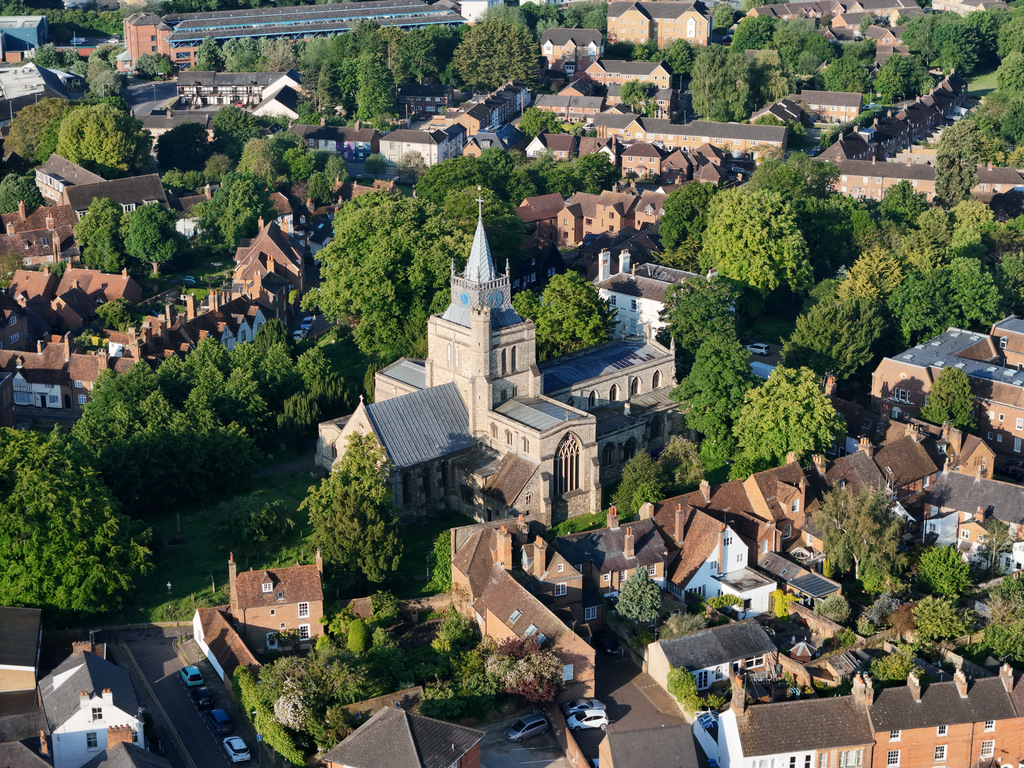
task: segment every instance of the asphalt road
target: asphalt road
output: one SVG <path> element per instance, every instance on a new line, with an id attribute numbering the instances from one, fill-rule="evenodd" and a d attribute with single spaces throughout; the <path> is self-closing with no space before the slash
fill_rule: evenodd
<path id="1" fill-rule="evenodd" d="M 175 81 L 158 81 L 150 82 L 129 78 L 127 86 L 123 89 L 122 94 L 137 118 L 150 115 L 153 111 L 163 109 L 172 101 L 176 99 L 177 93 Z"/>
<path id="2" fill-rule="evenodd" d="M 167 757 L 176 768 L 227 768 L 231 766 L 221 743 L 222 737 L 215 736 L 208 724 L 204 713 L 196 708 L 188 691 L 180 680 L 178 672 L 183 665 L 173 646 L 173 637 L 166 636 L 159 630 L 123 638 L 137 663 L 142 674 L 159 703 L 157 715 L 161 709 L 176 732 L 191 761 L 186 761 L 168 748 Z M 241 718 L 224 687 L 212 672 L 211 668 L 204 662 L 200 666 L 208 687 L 215 697 L 215 706 L 228 710 L 236 727 L 235 735 L 241 736 L 255 754 L 255 740 L 247 721 Z"/>

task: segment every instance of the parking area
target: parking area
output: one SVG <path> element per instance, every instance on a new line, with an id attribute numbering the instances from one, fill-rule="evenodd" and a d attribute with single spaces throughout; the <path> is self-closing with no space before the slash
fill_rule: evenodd
<path id="1" fill-rule="evenodd" d="M 504 737 L 504 730 L 518 719 L 518 715 L 481 728 L 487 733 L 481 744 L 481 768 L 520 768 L 525 765 L 534 768 L 582 768 L 573 765 L 564 757 L 552 733 L 541 734 L 517 744 L 506 741 Z"/>

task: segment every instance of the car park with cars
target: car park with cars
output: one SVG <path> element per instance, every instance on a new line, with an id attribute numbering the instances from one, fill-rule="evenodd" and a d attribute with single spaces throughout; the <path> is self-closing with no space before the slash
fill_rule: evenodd
<path id="1" fill-rule="evenodd" d="M 604 731 L 610 723 L 605 709 L 592 709 L 578 712 L 567 718 L 567 727 L 573 731 L 579 731 L 585 729 L 592 729 L 599 728 Z"/>

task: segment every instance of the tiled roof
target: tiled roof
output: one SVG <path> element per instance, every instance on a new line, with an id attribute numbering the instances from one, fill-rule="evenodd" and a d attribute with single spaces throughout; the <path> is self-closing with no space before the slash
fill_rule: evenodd
<path id="1" fill-rule="evenodd" d="M 168 201 L 158 173 L 78 185 L 67 188 L 65 192 L 69 204 L 76 211 L 86 211 L 95 198 L 108 198 L 122 206 L 134 204 L 138 206 L 155 201 L 167 206 Z"/>
<path id="2" fill-rule="evenodd" d="M 1019 485 L 981 478 L 955 472 L 942 472 L 928 491 L 927 503 L 945 508 L 973 514 L 979 506 L 985 511 L 986 515 L 990 515 L 1008 524 L 1024 524 L 1024 489 Z"/>
<path id="3" fill-rule="evenodd" d="M 605 737 L 614 768 L 650 768 L 655 765 L 659 768 L 697 768 L 700 764 L 695 750 L 691 728 L 685 725 L 668 726 L 664 725 L 644 728 L 625 728 L 613 723 L 607 729 Z"/>
<path id="4" fill-rule="evenodd" d="M 605 72 L 623 75 L 643 75 L 648 76 L 655 72 L 658 68 L 666 68 L 664 63 L 660 61 L 653 62 L 645 61 L 629 61 L 600 58 L 591 66 L 596 66 L 602 68 Z"/>
<path id="5" fill-rule="evenodd" d="M 98 701 L 105 689 L 110 689 L 114 706 L 133 717 L 137 713 L 139 704 L 128 672 L 88 650 L 69 656 L 39 683 L 39 689 L 48 724 L 51 731 L 64 723 L 81 709 L 81 692 L 85 693 Z"/>
<path id="6" fill-rule="evenodd" d="M 684 533 L 680 554 L 670 580 L 674 584 L 683 588 L 717 548 L 725 524 L 699 509 L 692 509 Z"/>
<path id="7" fill-rule="evenodd" d="M 179 76 L 177 85 L 179 89 L 188 86 L 208 87 L 223 86 L 265 88 L 283 77 L 289 77 L 299 83 L 301 76 L 294 70 L 289 70 L 282 72 L 222 72 L 195 70 L 190 69 L 182 72 Z"/>
<path id="8" fill-rule="evenodd" d="M 388 707 L 382 709 L 338 745 L 323 755 L 325 761 L 350 768 L 450 768 L 486 735 L 481 731 L 410 713 L 402 709 Z"/>
<path id="9" fill-rule="evenodd" d="M 396 467 L 403 468 L 433 460 L 472 446 L 474 441 L 469 431 L 468 412 L 455 383 L 451 382 L 443 385 L 422 390 L 384 401 L 367 405 L 366 409 L 373 428 Z"/>
<path id="10" fill-rule="evenodd" d="M 874 455 L 874 461 L 888 482 L 891 482 L 895 489 L 910 484 L 936 472 L 941 468 L 943 463 L 931 455 L 922 442 L 918 442 L 914 437 L 908 435 L 893 441 L 888 441 L 879 446 Z"/>
<path id="11" fill-rule="evenodd" d="M 556 46 L 564 46 L 571 42 L 578 47 L 586 47 L 592 43 L 600 47 L 603 40 L 603 36 L 600 30 L 594 29 L 570 28 L 549 28 L 543 32 L 541 39 L 541 46 L 549 42 Z"/>
<path id="12" fill-rule="evenodd" d="M 920 702 L 915 701 L 909 686 L 890 687 L 876 692 L 874 702 L 869 711 L 871 722 L 875 732 L 884 732 L 970 723 L 1016 718 L 1016 712 L 1000 677 L 978 678 L 969 684 L 967 698 L 961 698 L 955 681 L 939 682 L 923 685 Z"/>
<path id="13" fill-rule="evenodd" d="M 131 301 L 138 301 L 141 297 L 141 289 L 133 278 L 128 275 L 126 270 L 121 273 L 112 274 L 84 268 L 67 268 L 64 273 L 56 290 L 56 295 L 61 296 L 76 287 L 81 289 L 92 300 L 96 302 L 108 302 L 122 297 L 127 298 Z"/>
<path id="14" fill-rule="evenodd" d="M 260 664 L 243 640 L 227 619 L 224 612 L 228 610 L 229 606 L 220 606 L 197 609 L 203 631 L 203 640 L 215 657 L 227 676 L 231 676 L 237 666 L 259 667 Z"/>
<path id="15" fill-rule="evenodd" d="M 775 652 L 775 646 L 762 627 L 752 618 L 743 621 L 702 630 L 676 639 L 659 641 L 666 658 L 673 667 L 684 667 L 692 671 L 716 666 L 738 660 Z"/>
<path id="16" fill-rule="evenodd" d="M 622 523 L 616 528 L 608 528 L 556 537 L 552 542 L 553 547 L 574 564 L 591 562 L 599 572 L 620 571 L 664 562 L 668 552 L 667 547 L 652 519 L 643 519 Z M 626 532 L 631 532 L 634 537 L 634 557 L 626 558 L 624 550 Z"/>
<path id="17" fill-rule="evenodd" d="M 341 710 L 350 718 L 357 723 L 368 719 L 377 711 L 387 708 L 400 708 L 406 711 L 415 711 L 423 698 L 424 690 L 422 686 L 417 686 L 405 689 L 351 704 L 341 706 Z"/>
<path id="18" fill-rule="evenodd" d="M 301 138 L 310 139 L 346 142 L 371 143 L 375 139 L 379 139 L 380 135 L 376 129 L 370 128 L 356 128 L 352 126 L 313 126 L 296 124 L 289 129 Z"/>
<path id="19" fill-rule="evenodd" d="M 315 565 L 296 565 L 275 569 L 251 570 L 238 573 L 236 579 L 236 590 L 238 607 L 243 610 L 266 606 L 271 607 L 281 604 L 322 601 L 323 597 L 320 572 Z M 264 584 L 271 584 L 271 591 L 264 591 Z"/>
<path id="20" fill-rule="evenodd" d="M 878 467 L 867 453 L 862 450 L 837 459 L 830 468 L 826 471 L 825 480 L 828 486 L 835 487 L 845 482 L 850 491 L 855 494 L 867 488 L 882 489 L 885 485 L 885 479 Z"/>
<path id="21" fill-rule="evenodd" d="M 674 19 L 689 11 L 694 11 L 702 15 L 706 14 L 706 8 L 702 2 L 674 2 L 670 0 L 659 0 L 655 2 L 631 1 L 627 0 L 609 3 L 608 17 L 614 19 L 621 15 L 631 8 L 637 8 L 649 18 L 667 18 Z"/>
<path id="22" fill-rule="evenodd" d="M 166 758 L 135 745 L 123 742 L 118 742 L 112 747 L 101 752 L 84 764 L 81 768 L 170 768 L 170 764 Z"/>
<path id="23" fill-rule="evenodd" d="M 525 224 L 555 218 L 560 211 L 564 209 L 566 203 L 560 194 L 553 193 L 526 198 L 516 209 L 516 214 Z"/>
<path id="24" fill-rule="evenodd" d="M 71 185 L 91 184 L 105 181 L 104 178 L 56 154 L 52 154 L 48 159 L 38 170 L 45 175 L 62 180 Z"/>
<path id="25" fill-rule="evenodd" d="M 548 393 L 576 384 L 580 384 L 613 371 L 622 371 L 634 365 L 666 358 L 671 354 L 656 346 L 643 342 L 610 342 L 580 353 L 554 358 L 542 363 L 540 367 L 544 377 L 544 391 Z"/>
<path id="26" fill-rule="evenodd" d="M 852 696 L 829 697 L 753 705 L 736 718 L 738 731 L 744 757 L 748 757 L 871 745 L 874 741 L 872 727 L 865 706 L 857 703 Z"/>
<path id="27" fill-rule="evenodd" d="M 0 668 L 19 667 L 36 668 L 40 640 L 41 620 L 41 610 L 36 608 L 10 607 L 0 607 Z"/>
<path id="28" fill-rule="evenodd" d="M 839 92 L 810 90 L 804 90 L 789 97 L 792 101 L 802 101 L 816 105 L 850 107 L 860 108 L 862 101 L 862 95 L 858 93 Z"/>
<path id="29" fill-rule="evenodd" d="M 604 96 L 585 96 L 570 94 L 545 94 L 537 97 L 535 104 L 538 108 L 545 107 L 571 109 L 569 108 L 592 109 L 599 112 L 604 104 Z"/>
<path id="30" fill-rule="evenodd" d="M 42 297 L 49 301 L 56 296 L 56 290 L 60 280 L 56 275 L 51 274 L 47 271 L 24 270 L 18 269 L 13 275 L 10 285 L 10 293 L 16 296 L 22 293 L 28 298 Z"/>
<path id="31" fill-rule="evenodd" d="M 7 768 L 50 768 L 51 764 L 32 751 L 23 743 L 19 741 L 11 741 L 9 742 L 0 742 L 0 766 Z"/>
<path id="32" fill-rule="evenodd" d="M 511 506 L 519 496 L 530 479 L 538 469 L 538 465 L 513 453 L 505 453 L 499 461 L 497 470 L 487 481 L 484 491 L 506 505 Z"/>
<path id="33" fill-rule="evenodd" d="M 576 412 L 560 402 L 551 399 L 541 398 L 516 397 L 506 401 L 493 410 L 519 423 L 540 431 L 563 425 L 566 421 L 585 419 L 587 415 Z"/>

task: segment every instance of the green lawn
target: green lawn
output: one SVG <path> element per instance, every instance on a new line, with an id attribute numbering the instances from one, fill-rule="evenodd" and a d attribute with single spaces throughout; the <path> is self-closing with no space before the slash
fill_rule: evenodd
<path id="1" fill-rule="evenodd" d="M 391 589 L 398 598 L 411 598 L 431 594 L 427 587 L 427 559 L 439 534 L 446 529 L 473 524 L 473 520 L 462 514 L 450 511 L 442 511 L 436 517 L 424 522 L 413 522 L 401 523 L 404 548 L 399 568 L 393 578 Z"/>
<path id="2" fill-rule="evenodd" d="M 986 96 L 997 88 L 996 75 L 996 70 L 994 69 L 978 73 L 971 77 L 967 77 L 968 85 L 968 95 L 979 99 Z"/>
<path id="3" fill-rule="evenodd" d="M 347 386 L 357 386 L 359 393 L 363 392 L 363 382 L 369 362 L 368 358 L 360 351 L 353 341 L 351 330 L 346 327 L 336 327 L 314 341 L 322 350 L 335 372 L 342 376 Z"/>
<path id="4" fill-rule="evenodd" d="M 606 526 L 606 511 L 578 516 L 564 521 L 552 527 L 546 535 L 549 538 L 598 529 Z"/>

